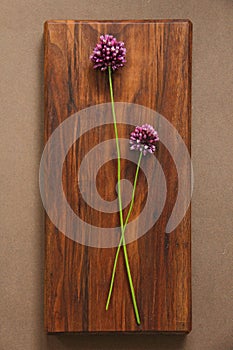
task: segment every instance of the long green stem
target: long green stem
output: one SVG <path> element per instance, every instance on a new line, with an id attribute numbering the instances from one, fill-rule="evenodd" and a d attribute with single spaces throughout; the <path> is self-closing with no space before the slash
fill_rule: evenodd
<path id="1" fill-rule="evenodd" d="M 120 161 L 120 153 L 119 142 L 117 126 L 116 120 L 116 116 L 114 103 L 114 99 L 112 83 L 112 73 L 110 65 L 108 68 L 109 78 L 109 82 L 111 101 L 112 112 L 114 124 L 114 128 L 116 140 L 117 156 L 118 172 L 117 170 L 118 186 L 118 195 L 119 209 L 120 217 L 121 233 L 123 240 L 123 248 L 125 261 L 127 272 L 130 287 L 133 304 L 136 318 L 138 324 L 140 324 L 140 319 L 137 304 L 133 285 L 130 268 L 128 258 L 127 250 L 125 242 L 124 233 L 124 226 L 122 208 L 121 189 L 120 182 L 121 178 L 120 173 L 121 168 Z M 106 304 L 106 306 L 106 311 L 108 308 Z"/>
<path id="2" fill-rule="evenodd" d="M 123 229 L 123 233 L 125 233 L 125 230 L 129 220 L 133 207 L 137 182 L 140 165 L 142 157 L 142 152 L 140 152 L 140 155 L 138 160 L 137 167 L 135 175 L 134 183 L 133 188 L 131 201 L 130 206 L 124 225 Z M 106 309 L 108 309 L 108 308 L 110 301 L 113 287 L 116 270 L 117 263 L 120 250 L 122 244 L 124 240 L 124 235 L 122 234 L 116 253 L 114 262 L 111 280 L 109 291 L 109 292 L 106 305 Z"/>

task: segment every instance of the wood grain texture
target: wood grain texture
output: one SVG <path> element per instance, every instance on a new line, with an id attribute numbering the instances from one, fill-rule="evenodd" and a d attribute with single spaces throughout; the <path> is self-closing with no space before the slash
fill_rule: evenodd
<path id="1" fill-rule="evenodd" d="M 136 325 L 122 251 L 119 258 L 111 304 L 109 310 L 105 312 L 105 306 L 116 248 L 103 249 L 84 246 L 69 239 L 59 232 L 46 215 L 46 237 L 45 288 L 45 328 L 48 333 L 67 332 L 170 332 L 186 333 L 191 330 L 191 232 L 190 208 L 178 227 L 171 234 L 165 234 L 165 228 L 177 196 L 177 172 L 171 156 L 162 143 L 156 155 L 163 168 L 167 182 L 167 200 L 161 216 L 154 226 L 141 238 L 127 246 L 135 289 L 142 322 L 140 326 Z M 45 143 L 59 124 L 75 112 L 90 106 L 110 101 L 107 76 L 93 70 L 89 57 L 101 33 L 112 33 L 119 40 L 123 40 L 127 48 L 127 66 L 114 75 L 114 85 L 115 101 L 120 101 L 134 103 L 151 108 L 166 117 L 177 129 L 190 151 L 191 105 L 191 48 L 192 26 L 188 20 L 123 21 L 46 21 L 45 26 Z M 114 128 L 105 126 L 82 136 L 72 147 L 67 155 L 63 170 L 63 187 L 68 201 L 73 210 L 85 221 L 91 221 L 99 227 L 113 227 L 119 224 L 119 214 L 100 214 L 85 203 L 80 195 L 77 183 L 77 171 L 84 156 L 92 147 L 100 142 L 114 137 Z M 97 186 L 101 195 L 108 200 L 116 199 L 115 187 L 117 178 L 115 161 L 110 161 L 101 168 L 97 181 Z M 132 220 L 138 215 L 145 199 L 141 194 L 146 192 L 146 178 L 140 171 Z M 127 160 L 123 160 L 121 177 L 133 181 L 136 166 Z M 120 137 L 127 137 L 132 128 L 119 126 Z"/>

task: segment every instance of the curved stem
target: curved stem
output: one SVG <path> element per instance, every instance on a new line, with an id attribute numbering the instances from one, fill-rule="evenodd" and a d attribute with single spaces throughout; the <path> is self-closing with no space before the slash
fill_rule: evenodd
<path id="1" fill-rule="evenodd" d="M 124 226 L 122 210 L 121 190 L 120 183 L 121 176 L 120 173 L 121 168 L 120 161 L 120 153 L 119 142 L 115 111 L 114 100 L 112 82 L 112 73 L 110 65 L 108 68 L 109 78 L 109 83 L 111 100 L 111 104 L 114 124 L 114 128 L 116 140 L 117 156 L 118 172 L 117 170 L 118 184 L 118 197 L 119 207 L 120 219 L 121 231 L 123 242 L 123 248 L 125 261 L 127 272 L 130 287 L 133 304 L 136 318 L 138 324 L 140 324 L 140 319 L 136 300 L 131 274 L 128 258 L 127 250 L 125 242 L 124 233 Z M 110 299 L 110 298 L 106 305 L 106 309 L 107 311 Z M 118 254 L 119 256 L 119 251 Z M 113 286 L 113 281 L 112 284 Z"/>
<path id="2" fill-rule="evenodd" d="M 125 230 L 131 214 L 133 207 L 137 182 L 140 165 L 142 157 L 142 152 L 140 152 L 140 155 L 138 160 L 137 167 L 135 175 L 134 183 L 133 188 L 131 201 L 130 206 L 124 225 L 123 229 L 123 233 L 120 240 L 115 257 L 114 263 L 111 280 L 109 292 L 106 305 L 106 309 L 108 309 L 112 292 L 114 281 L 116 270 L 117 263 L 120 250 L 122 244 L 123 242 L 123 250 L 125 246 L 125 240 L 124 236 Z M 140 318 L 138 323 L 140 324 Z M 127 255 L 127 250 L 126 253 Z"/>
<path id="3" fill-rule="evenodd" d="M 140 152 L 139 158 L 138 160 L 137 167 L 135 175 L 134 183 L 133 188 L 131 201 L 129 210 L 127 215 L 126 220 L 124 224 L 124 230 L 126 226 L 130 217 L 132 210 L 134 202 L 135 196 L 136 187 L 140 165 L 142 157 L 142 152 Z"/>

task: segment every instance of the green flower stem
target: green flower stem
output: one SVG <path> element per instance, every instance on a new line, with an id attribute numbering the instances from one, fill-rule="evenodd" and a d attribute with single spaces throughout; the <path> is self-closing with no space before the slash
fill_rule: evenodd
<path id="1" fill-rule="evenodd" d="M 111 100 L 112 112 L 114 124 L 114 128 L 116 140 L 117 156 L 118 172 L 117 170 L 118 186 L 118 199 L 119 205 L 120 221 L 123 246 L 124 255 L 128 278 L 130 287 L 133 304 L 136 318 L 138 324 L 140 324 L 140 319 L 137 304 L 133 285 L 130 268 L 128 258 L 127 250 L 125 242 L 124 231 L 124 226 L 122 209 L 121 188 L 120 183 L 121 177 L 120 173 L 121 169 L 120 160 L 120 153 L 119 142 L 117 126 L 116 120 L 116 116 L 114 102 L 113 90 L 112 81 L 112 71 L 110 66 L 108 67 L 109 79 L 109 83 Z M 107 305 L 106 303 L 106 309 L 107 311 L 109 302 Z"/>
<path id="2" fill-rule="evenodd" d="M 133 207 L 137 182 L 140 165 L 142 157 L 142 152 L 140 152 L 140 155 L 138 160 L 137 167 L 135 175 L 134 183 L 133 188 L 131 201 L 130 206 L 124 225 L 123 229 L 123 233 L 120 240 L 115 257 L 114 263 L 111 280 L 109 292 L 106 305 L 106 309 L 108 309 L 108 308 L 110 301 L 113 287 L 116 270 L 117 263 L 120 250 L 122 243 L 124 248 L 125 242 L 124 233 L 130 217 Z M 138 323 L 140 324 L 140 317 Z"/>
<path id="3" fill-rule="evenodd" d="M 120 158 L 120 153 L 119 142 L 117 125 L 116 120 L 116 116 L 114 102 L 113 90 L 112 81 L 112 73 L 110 65 L 108 68 L 109 78 L 109 82 L 111 101 L 112 112 L 114 124 L 114 128 L 116 140 L 117 156 L 117 168 L 118 188 L 118 200 L 119 204 L 120 220 L 121 227 L 123 228 L 123 220 L 122 207 L 121 190 L 120 181 L 121 177 L 120 173 L 121 171 Z"/>

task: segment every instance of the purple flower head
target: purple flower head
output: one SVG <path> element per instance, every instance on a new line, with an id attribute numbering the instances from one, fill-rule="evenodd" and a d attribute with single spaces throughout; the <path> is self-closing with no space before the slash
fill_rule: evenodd
<path id="1" fill-rule="evenodd" d="M 142 152 L 143 152 L 144 157 L 147 153 L 154 153 L 156 149 L 156 144 L 159 140 L 158 134 L 157 132 L 151 125 L 147 124 L 143 124 L 142 126 L 137 126 L 134 131 L 130 134 L 130 149 L 132 150 L 136 150 Z"/>
<path id="2" fill-rule="evenodd" d="M 101 35 L 100 37 L 100 41 L 96 46 L 93 51 L 93 53 L 90 57 L 90 58 L 94 63 L 94 69 L 98 69 L 98 68 L 102 71 L 104 71 L 110 66 L 114 72 L 115 71 L 121 67 L 123 67 L 126 62 L 125 56 L 126 54 L 126 49 L 124 46 L 124 42 L 118 41 L 112 36 L 114 35 L 105 34 L 107 35 Z"/>

